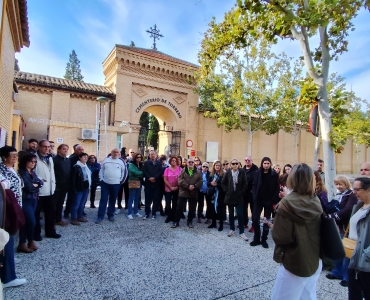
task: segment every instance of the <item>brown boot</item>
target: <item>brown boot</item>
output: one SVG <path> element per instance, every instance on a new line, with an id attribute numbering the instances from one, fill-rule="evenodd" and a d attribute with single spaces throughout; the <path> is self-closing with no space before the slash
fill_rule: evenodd
<path id="1" fill-rule="evenodd" d="M 38 250 L 38 246 L 36 245 L 34 241 L 30 241 L 28 244 L 28 248 L 34 250 L 34 251 Z"/>
<path id="2" fill-rule="evenodd" d="M 197 223 L 202 223 L 200 216 L 199 218 L 198 216 Z"/>
<path id="3" fill-rule="evenodd" d="M 80 222 L 76 219 L 72 219 L 70 223 L 73 225 L 75 225 L 80 226 Z"/>
<path id="4" fill-rule="evenodd" d="M 83 223 L 88 222 L 88 220 L 82 217 L 78 219 L 77 220 L 77 221 L 81 222 L 85 222 Z"/>
<path id="5" fill-rule="evenodd" d="M 34 252 L 33 251 L 33 250 L 27 247 L 26 243 L 21 243 L 23 244 L 19 244 L 17 248 L 17 252 L 28 253 Z"/>

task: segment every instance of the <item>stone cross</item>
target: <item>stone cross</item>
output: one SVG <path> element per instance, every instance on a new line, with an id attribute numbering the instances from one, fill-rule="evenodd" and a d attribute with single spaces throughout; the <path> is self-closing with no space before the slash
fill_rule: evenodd
<path id="1" fill-rule="evenodd" d="M 162 37 L 164 36 L 158 33 L 161 32 L 156 28 L 156 24 L 155 23 L 154 28 L 150 27 L 150 30 L 146 30 L 146 32 L 151 34 L 150 37 L 154 39 L 153 48 L 153 50 L 157 50 L 156 45 L 156 39 L 158 39 L 158 40 Z"/>

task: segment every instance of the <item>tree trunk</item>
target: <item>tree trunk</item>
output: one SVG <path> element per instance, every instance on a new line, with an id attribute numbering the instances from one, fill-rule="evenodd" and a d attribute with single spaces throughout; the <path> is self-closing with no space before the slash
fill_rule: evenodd
<path id="1" fill-rule="evenodd" d="M 249 124 L 247 128 L 248 136 L 248 142 L 247 155 L 250 156 L 252 155 L 252 145 L 253 137 L 253 133 L 251 129 L 251 125 Z"/>
<path id="2" fill-rule="evenodd" d="M 327 92 L 326 81 L 324 80 L 325 85 L 322 90 L 322 98 L 319 102 L 318 109 L 319 107 L 320 127 L 324 158 L 325 184 L 328 191 L 328 197 L 329 201 L 334 198 L 336 192 L 336 188 L 334 184 L 334 179 L 336 175 L 335 155 L 334 151 L 331 147 L 331 139 L 330 134 L 332 131 L 331 115 L 328 101 Z"/>

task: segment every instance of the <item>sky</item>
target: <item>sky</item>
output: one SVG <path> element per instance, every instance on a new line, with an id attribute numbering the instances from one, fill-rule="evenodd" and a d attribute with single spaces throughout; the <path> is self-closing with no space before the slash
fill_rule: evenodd
<path id="1" fill-rule="evenodd" d="M 104 85 L 104 75 L 102 69 L 102 63 L 116 44 L 130 45 L 132 40 L 138 48 L 151 48 L 154 42 L 146 31 L 156 24 L 160 32 L 164 37 L 157 41 L 157 49 L 162 52 L 186 61 L 198 64 L 197 56 L 204 33 L 213 17 L 218 21 L 222 21 L 224 13 L 233 7 L 235 0 L 96 0 L 29 0 L 28 5 L 28 15 L 30 38 L 31 43 L 29 48 L 23 48 L 21 53 L 16 54 L 21 71 L 63 78 L 70 53 L 75 50 L 80 61 L 81 70 L 85 82 Z M 370 36 L 369 32 L 370 24 L 370 13 L 362 10 L 354 21 L 356 30 L 350 33 L 349 40 L 349 51 L 340 56 L 340 60 L 331 62 L 330 73 L 336 72 L 346 79 L 348 89 L 352 89 L 358 96 L 370 102 Z M 273 49 L 278 53 L 284 51 L 290 56 L 299 57 L 301 53 L 297 41 L 280 41 Z"/>

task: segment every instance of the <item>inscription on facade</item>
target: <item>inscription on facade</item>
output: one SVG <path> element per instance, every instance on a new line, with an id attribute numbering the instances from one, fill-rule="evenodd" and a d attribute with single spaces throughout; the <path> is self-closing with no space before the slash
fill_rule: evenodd
<path id="1" fill-rule="evenodd" d="M 148 104 L 151 103 L 157 103 L 162 105 L 166 105 L 173 109 L 180 119 L 182 116 L 179 110 L 174 103 L 171 102 L 166 100 L 167 99 L 154 98 L 150 98 L 152 99 L 148 99 L 140 103 L 140 105 L 136 108 L 135 112 L 137 113 L 141 112 L 139 111 Z"/>

